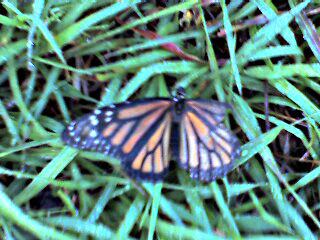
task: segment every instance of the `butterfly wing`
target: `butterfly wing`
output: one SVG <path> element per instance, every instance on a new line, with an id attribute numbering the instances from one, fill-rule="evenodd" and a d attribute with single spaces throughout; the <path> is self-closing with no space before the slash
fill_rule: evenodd
<path id="1" fill-rule="evenodd" d="M 234 159 L 240 156 L 240 145 L 237 139 L 221 122 L 227 109 L 231 107 L 227 104 L 218 102 L 211 100 L 186 100 L 185 110 L 182 117 L 180 125 L 180 138 L 179 165 L 184 168 L 189 170 L 192 178 L 204 181 L 213 181 L 216 177 L 225 175 L 232 168 Z"/>
<path id="2" fill-rule="evenodd" d="M 129 176 L 139 179 L 154 181 L 160 180 L 167 174 L 169 162 L 169 143 L 172 119 L 171 109 L 172 105 L 171 100 L 164 98 L 154 98 L 112 105 L 96 111 L 92 114 L 88 114 L 68 125 L 62 134 L 62 140 L 67 144 L 73 147 L 85 150 L 92 150 L 102 152 L 107 155 L 116 157 L 120 159 L 123 167 Z"/>

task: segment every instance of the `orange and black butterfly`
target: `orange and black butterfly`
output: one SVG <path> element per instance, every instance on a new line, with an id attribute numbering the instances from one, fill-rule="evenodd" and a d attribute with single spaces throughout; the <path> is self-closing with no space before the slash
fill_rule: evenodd
<path id="1" fill-rule="evenodd" d="M 221 123 L 226 112 L 230 105 L 212 100 L 198 99 L 184 99 L 184 89 L 178 89 L 177 96 L 172 98 L 151 98 L 111 105 L 88 114 L 68 125 L 62 134 L 62 140 L 70 146 L 81 149 L 98 151 L 120 159 L 123 167 L 129 176 L 140 180 L 157 181 L 162 180 L 168 172 L 170 156 L 170 149 L 177 158 L 179 166 L 188 170 L 192 178 L 204 181 L 213 181 L 216 177 L 223 176 L 231 169 L 235 158 L 240 156 L 240 145 L 236 137 Z"/>

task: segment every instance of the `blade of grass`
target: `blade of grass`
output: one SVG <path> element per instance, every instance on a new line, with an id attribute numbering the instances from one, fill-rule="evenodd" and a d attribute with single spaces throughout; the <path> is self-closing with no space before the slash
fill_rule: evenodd
<path id="1" fill-rule="evenodd" d="M 98 67 L 90 68 L 89 71 L 93 73 L 96 73 L 110 71 L 118 71 L 122 72 L 148 65 L 152 64 L 150 63 L 155 63 L 168 58 L 172 56 L 172 53 L 166 51 L 160 50 L 153 50 L 155 51 L 145 53 L 137 56 L 122 60 L 118 61 Z"/>
<path id="2" fill-rule="evenodd" d="M 211 42 L 209 33 L 207 25 L 203 11 L 201 7 L 199 7 L 199 11 L 203 26 L 203 28 L 205 33 L 207 49 L 207 54 L 208 56 L 210 69 L 213 74 L 215 74 L 214 81 L 215 85 L 214 83 L 215 88 L 219 101 L 225 102 L 225 94 L 223 89 L 221 76 L 220 74 L 219 67 L 213 47 Z M 207 67 L 200 70 L 197 70 L 201 73 L 200 74 L 207 72 Z M 192 78 L 196 72 L 190 74 L 190 78 L 192 79 Z"/>
<path id="3" fill-rule="evenodd" d="M 200 197 L 197 191 L 186 191 L 184 192 L 186 200 L 190 208 L 192 216 L 192 223 L 209 233 L 213 232 L 212 231 L 208 215 L 205 209 L 205 205 L 203 201 Z M 192 187 L 192 183 L 189 177 L 185 174 L 180 174 L 180 171 L 179 173 L 179 179 L 182 184 L 183 182 L 185 186 L 190 188 Z"/>
<path id="4" fill-rule="evenodd" d="M 86 17 L 78 22 L 74 24 L 73 24 L 65 29 L 57 35 L 56 39 L 59 46 L 63 46 L 76 38 L 90 27 L 99 22 L 112 16 L 113 16 L 133 5 L 138 3 L 142 1 L 134 0 L 133 1 L 127 2 L 119 2 L 115 3 L 112 5 L 104 8 Z"/>
<path id="5" fill-rule="evenodd" d="M 272 21 L 262 28 L 240 48 L 237 54 L 237 59 L 239 59 L 239 64 L 243 65 L 247 63 L 250 59 L 251 54 L 254 53 L 258 49 L 264 46 L 269 42 L 273 40 L 276 36 L 278 34 L 283 31 L 283 29 L 287 27 L 294 17 L 296 15 L 300 12 L 311 2 L 307 0 L 299 4 L 289 12 L 284 13 Z"/>
<path id="6" fill-rule="evenodd" d="M 14 145 L 20 141 L 20 138 L 19 133 L 14 123 L 11 119 L 5 107 L 0 98 L 0 115 L 3 119 L 3 120 L 6 125 L 8 131 L 11 135 L 12 137 L 11 144 Z M 2 152 L 1 154 L 0 152 L 0 158 L 1 156 Z"/>
<path id="7" fill-rule="evenodd" d="M 56 139 L 52 139 L 38 140 L 30 142 L 17 146 L 11 148 L 7 148 L 7 149 L 0 152 L 0 158 L 19 151 L 27 150 L 27 149 L 43 145 L 48 144 L 56 144 L 59 140 L 55 138 Z"/>
<path id="8" fill-rule="evenodd" d="M 283 129 L 281 126 L 278 126 L 263 134 L 262 134 L 254 139 L 245 144 L 241 146 L 241 151 L 242 153 L 240 158 L 236 160 L 235 164 L 234 169 L 238 167 L 243 164 L 250 159 L 256 154 L 262 150 L 266 147 L 278 137 L 280 133 Z"/>
<path id="9" fill-rule="evenodd" d="M 292 206 L 288 203 L 286 205 L 286 210 L 290 219 L 290 221 L 293 226 L 298 232 L 298 235 L 299 233 L 301 239 L 307 239 L 316 240 L 317 238 L 312 232 L 308 226 L 308 224 L 306 224 L 303 218 L 299 212 Z"/>
<path id="10" fill-rule="evenodd" d="M 28 201 L 42 190 L 48 185 L 48 182 L 44 182 L 43 179 L 46 178 L 53 179 L 71 162 L 78 152 L 78 150 L 70 148 L 71 147 L 64 147 L 60 153 L 46 165 L 46 167 L 42 169 L 37 178 L 36 178 L 22 191 L 14 198 L 14 202 L 19 205 L 20 205 Z"/>
<path id="11" fill-rule="evenodd" d="M 46 25 L 45 24 L 40 18 L 38 18 L 32 17 L 33 21 L 39 29 L 44 37 L 48 42 L 52 49 L 57 55 L 60 60 L 61 60 L 63 64 L 67 64 L 65 58 L 64 58 L 62 49 L 59 46 L 53 35 Z M 29 45 L 33 45 L 33 41 L 29 40 L 28 43 Z"/>
<path id="12" fill-rule="evenodd" d="M 296 191 L 296 190 L 305 186 L 309 184 L 316 179 L 318 179 L 320 175 L 320 167 L 318 167 L 312 170 L 312 171 L 308 173 L 297 181 L 292 187 L 292 189 Z"/>
<path id="13" fill-rule="evenodd" d="M 151 21 L 157 19 L 161 17 L 166 17 L 164 16 L 174 14 L 178 11 L 181 11 L 186 10 L 191 8 L 199 2 L 196 0 L 191 0 L 187 2 L 183 2 L 164 9 L 158 12 L 156 12 L 150 15 L 140 19 L 138 19 L 132 22 L 113 30 L 101 35 L 94 39 L 94 42 L 97 42 L 112 37 L 125 31 L 143 24 L 146 24 Z"/>
<path id="14" fill-rule="evenodd" d="M 249 194 L 255 206 L 263 220 L 267 222 L 269 224 L 273 226 L 279 231 L 288 233 L 292 233 L 292 230 L 287 226 L 283 224 L 279 221 L 281 219 L 278 219 L 271 214 L 267 212 L 263 206 L 260 202 L 258 197 L 252 192 L 254 191 L 249 191 Z M 284 199 L 282 198 L 278 200 L 283 201 Z M 279 187 L 279 191 L 281 192 L 281 190 Z M 279 196 L 281 197 L 281 195 Z"/>
<path id="15" fill-rule="evenodd" d="M 19 40 L 15 42 L 10 42 L 6 44 L 2 47 L 0 49 L 0 64 L 2 64 L 8 61 L 10 58 L 15 56 L 19 54 L 25 49 L 27 44 L 27 40 L 23 39 L 24 40 Z"/>
<path id="16" fill-rule="evenodd" d="M 141 69 L 126 85 L 121 91 L 119 95 L 118 100 L 119 102 L 125 101 L 152 76 L 156 74 L 169 73 L 181 74 L 184 73 L 189 73 L 193 71 L 197 68 L 198 65 L 191 62 L 181 61 L 166 61 L 168 62 L 156 63 L 151 65 L 147 67 Z"/>
<path id="17" fill-rule="evenodd" d="M 52 66 L 56 68 L 60 68 L 66 70 L 81 74 L 86 75 L 92 75 L 92 73 L 91 72 L 87 70 L 79 69 L 57 62 L 43 58 L 35 56 L 33 56 L 33 60 L 35 60 L 42 63 L 46 64 L 50 66 Z"/>
<path id="18" fill-rule="evenodd" d="M 156 228 L 156 224 L 158 216 L 159 207 L 160 203 L 162 186 L 162 183 L 157 183 L 153 188 L 152 194 L 153 198 L 151 210 L 151 214 L 149 223 L 148 240 L 150 240 L 154 239 L 154 233 Z"/>
<path id="19" fill-rule="evenodd" d="M 70 235 L 65 233 L 60 232 L 53 228 L 46 226 L 42 224 L 30 217 L 26 214 L 12 202 L 10 198 L 2 191 L 0 191 L 0 214 L 7 219 L 18 225 L 22 228 L 31 233 L 35 236 L 39 237 L 39 239 L 49 239 L 66 240 L 77 239 Z"/>
<path id="20" fill-rule="evenodd" d="M 233 217 L 229 207 L 224 199 L 224 198 L 219 186 L 216 181 L 215 181 L 210 184 L 210 187 L 214 198 L 219 208 L 223 218 L 226 222 L 229 228 L 230 233 L 233 238 L 242 238 L 239 236 L 241 236 L 238 228 L 235 221 L 234 217 Z"/>
<path id="21" fill-rule="evenodd" d="M 244 71 L 245 74 L 252 77 L 260 79 L 274 79 L 278 81 L 282 81 L 278 79 L 281 78 L 287 78 L 297 76 L 306 77 L 304 78 L 311 77 L 320 77 L 320 64 L 302 64 L 296 63 L 298 64 L 282 65 L 273 65 L 272 67 L 266 66 L 251 67 L 245 70 Z"/>
<path id="22" fill-rule="evenodd" d="M 250 57 L 250 61 L 254 61 L 263 59 L 267 59 L 277 57 L 288 56 L 292 55 L 296 55 L 303 56 L 303 52 L 301 51 L 299 47 L 283 46 L 274 46 L 276 47 L 271 47 L 260 49 L 259 49 L 254 53 L 252 53 Z"/>
<path id="23" fill-rule="evenodd" d="M 105 207 L 108 203 L 110 199 L 112 194 L 114 191 L 116 187 L 116 185 L 112 183 L 109 183 L 104 189 L 101 194 L 96 203 L 95 204 L 94 208 L 91 211 L 88 217 L 88 221 L 92 223 L 97 221 L 99 218 Z"/>
<path id="24" fill-rule="evenodd" d="M 209 239 L 222 240 L 226 237 L 222 237 L 217 234 L 213 233 L 208 233 L 201 231 L 203 230 L 187 227 L 174 225 L 170 222 L 167 222 L 163 220 L 158 220 L 157 223 L 157 229 L 160 234 L 167 237 L 164 239 L 192 239 L 196 240 L 203 239 Z"/>
<path id="25" fill-rule="evenodd" d="M 61 72 L 62 71 L 58 68 L 53 68 L 51 72 L 48 74 L 47 81 L 46 85 L 43 91 L 36 102 L 35 102 L 31 108 L 31 110 L 34 114 L 35 118 L 38 118 L 41 114 L 42 112 L 45 108 L 49 100 L 50 96 L 55 89 L 56 87 L 56 83 Z"/>
<path id="26" fill-rule="evenodd" d="M 75 217 L 63 216 L 58 216 L 56 217 L 51 217 L 43 219 L 48 224 L 63 228 L 70 231 L 82 234 L 89 235 L 98 239 L 112 239 L 110 238 L 114 236 L 114 234 L 111 229 L 110 229 L 106 226 L 102 224 L 94 224 L 85 220 L 80 219 Z"/>
<path id="27" fill-rule="evenodd" d="M 274 117 L 269 117 L 270 122 L 282 127 L 284 129 L 288 132 L 292 134 L 298 138 L 302 141 L 306 149 L 309 150 L 313 158 L 317 159 L 318 157 L 318 155 L 312 147 L 309 142 L 307 138 L 302 131 L 298 128 L 293 125 L 295 124 L 289 124 Z M 256 116 L 262 119 L 265 119 L 265 116 L 260 114 L 256 114 Z"/>
<path id="28" fill-rule="evenodd" d="M 301 30 L 304 36 L 304 39 L 307 40 L 309 46 L 316 58 L 317 58 L 318 62 L 320 62 L 320 38 L 316 28 L 313 23 L 307 15 L 305 11 L 301 11 L 296 19 L 297 24 L 298 23 Z M 292 4 L 289 5 L 293 5 L 292 2 L 294 1 L 288 1 Z"/>
<path id="29" fill-rule="evenodd" d="M 77 216 L 78 212 L 77 209 L 68 194 L 67 194 L 63 191 L 62 190 L 58 190 L 57 195 L 60 198 L 68 212 L 70 212 L 72 216 Z"/>
<path id="30" fill-rule="evenodd" d="M 236 95 L 235 94 L 233 98 L 236 104 L 234 104 L 235 108 L 235 117 L 238 122 L 241 123 L 242 128 L 250 140 L 254 140 L 261 135 L 261 130 L 256 118 L 252 110 L 244 100 Z M 268 177 L 271 189 L 275 189 L 271 193 L 274 201 L 280 214 L 286 223 L 288 218 L 287 213 L 285 210 L 284 202 L 280 199 L 284 199 L 283 195 L 280 190 L 281 188 L 279 183 L 276 179 Z M 279 180 L 283 180 L 280 170 L 278 168 L 270 149 L 266 147 L 261 151 L 259 153 L 264 160 L 264 162 L 278 175 L 276 176 L 281 179 Z"/>
<path id="31" fill-rule="evenodd" d="M 132 204 L 126 213 L 125 217 L 121 223 L 119 229 L 118 227 L 117 235 L 118 239 L 127 239 L 133 227 L 136 223 L 138 218 L 141 214 L 143 208 L 145 204 L 142 196 L 138 195 L 137 195 Z"/>
<path id="32" fill-rule="evenodd" d="M 270 20 L 268 21 L 272 21 L 278 17 L 278 16 L 274 10 L 272 9 L 273 8 L 267 5 L 269 4 L 261 0 L 253 0 L 252 2 L 256 4 L 256 5 L 263 14 L 265 16 Z M 294 34 L 291 30 L 290 27 L 284 27 L 282 32 L 280 32 L 281 36 L 289 43 L 291 47 L 297 47 L 298 45 L 295 38 Z M 268 3 L 271 4 L 273 3 Z"/>
<path id="33" fill-rule="evenodd" d="M 283 78 L 278 78 L 280 79 L 271 79 L 269 80 L 270 84 L 274 87 L 280 92 L 289 98 L 295 103 L 307 114 L 313 119 L 319 123 L 320 123 L 320 109 L 313 103 L 298 89 L 293 85 Z M 320 70 L 319 73 L 320 75 Z"/>
<path id="34" fill-rule="evenodd" d="M 48 137 L 48 133 L 47 132 L 36 120 L 31 114 L 28 108 L 24 102 L 21 91 L 19 86 L 17 74 L 17 70 L 15 67 L 15 63 L 13 59 L 10 59 L 7 64 L 8 65 L 9 75 L 9 80 L 12 93 L 16 103 L 22 115 L 25 119 L 27 122 L 31 121 L 35 128 L 38 134 L 42 137 Z"/>
<path id="35" fill-rule="evenodd" d="M 226 6 L 225 0 L 221 0 L 221 5 L 223 13 L 223 20 L 226 33 L 228 48 L 230 57 L 231 65 L 235 79 L 235 82 L 239 92 L 241 96 L 242 94 L 242 85 L 240 77 L 239 69 L 238 69 L 235 50 L 236 50 L 236 40 L 233 35 L 233 31 L 231 23 L 229 17 L 228 10 Z"/>

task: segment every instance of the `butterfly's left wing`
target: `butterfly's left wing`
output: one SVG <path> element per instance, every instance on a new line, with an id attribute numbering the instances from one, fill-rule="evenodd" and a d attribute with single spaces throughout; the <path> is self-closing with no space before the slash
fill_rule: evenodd
<path id="1" fill-rule="evenodd" d="M 184 168 L 189 170 L 192 178 L 204 181 L 213 181 L 216 177 L 223 176 L 230 171 L 233 165 L 234 159 L 239 157 L 240 153 L 240 145 L 235 135 L 224 126 L 221 122 L 224 116 L 225 112 L 230 106 L 227 104 L 211 100 L 186 100 L 185 104 L 185 108 L 180 125 L 180 138 L 179 165 Z"/>
<path id="2" fill-rule="evenodd" d="M 62 134 L 62 140 L 69 145 L 78 148 L 85 150 L 91 150 L 103 152 L 107 155 L 113 156 L 120 159 L 123 167 L 130 177 L 153 181 L 161 180 L 167 174 L 169 163 L 169 150 L 170 134 L 172 119 L 172 113 L 171 111 L 172 103 L 170 99 L 162 98 L 153 98 L 112 105 L 96 111 L 92 114 L 88 114 L 70 124 L 66 128 Z"/>

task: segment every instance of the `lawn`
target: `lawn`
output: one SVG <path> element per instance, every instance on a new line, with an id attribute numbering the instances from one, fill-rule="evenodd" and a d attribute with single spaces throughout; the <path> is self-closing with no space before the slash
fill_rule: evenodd
<path id="1" fill-rule="evenodd" d="M 316 239 L 320 234 L 320 166 L 320 106 L 320 0 L 290 1 L 213 1 L 208 0 L 170 1 L 51 0 L 17 1 L 2 0 L 1 4 L 0 27 L 0 239 L 237 239 Z M 231 104 L 222 123 L 235 134 L 241 145 L 241 156 L 235 160 L 232 170 L 225 176 L 211 182 L 193 180 L 188 172 L 178 167 L 177 161 L 171 161 L 169 174 L 162 180 L 156 183 L 136 180 L 128 177 L 117 158 L 94 151 L 85 151 L 66 145 L 61 139 L 61 134 L 67 124 L 85 114 L 109 105 L 131 100 L 159 97 L 173 98 L 180 87 L 184 87 L 186 99 L 212 99 Z"/>

